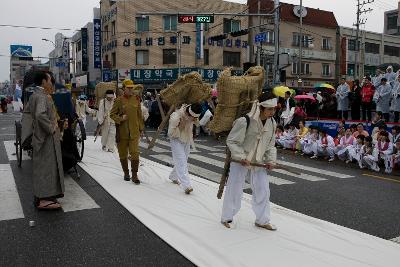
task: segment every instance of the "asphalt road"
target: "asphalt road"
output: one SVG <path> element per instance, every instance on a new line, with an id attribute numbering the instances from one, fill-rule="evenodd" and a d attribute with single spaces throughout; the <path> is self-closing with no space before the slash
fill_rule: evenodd
<path id="1" fill-rule="evenodd" d="M 24 218 L 0 221 L 0 265 L 5 266 L 46 265 L 95 265 L 146 266 L 151 265 L 182 266 L 193 265 L 176 251 L 150 231 L 101 188 L 93 179 L 81 170 L 81 178 L 77 179 L 73 173 L 71 182 L 83 197 L 82 207 L 72 207 L 70 211 L 48 212 L 39 212 L 32 206 L 32 193 L 30 181 L 31 165 L 30 161 L 24 161 L 22 168 L 18 168 L 15 161 L 8 158 L 6 148 L 14 139 L 14 121 L 19 118 L 20 114 L 0 114 L 0 164 L 11 166 L 23 211 Z M 331 163 L 321 160 L 312 160 L 282 149 L 278 154 L 278 159 L 294 168 L 300 175 L 277 170 L 271 173 L 271 201 L 277 204 L 304 214 L 386 239 L 393 239 L 400 236 L 400 177 L 395 174 L 390 176 L 358 169 L 355 165 L 347 165 L 338 161 Z M 194 174 L 218 182 L 222 170 L 225 145 L 211 137 L 202 136 L 196 140 L 198 152 L 191 152 L 189 171 Z M 146 151 L 146 141 L 142 140 L 142 156 L 166 165 L 171 165 L 171 154 L 167 139 L 163 136 L 152 151 Z M 96 124 L 89 117 L 87 127 L 88 134 L 93 134 Z M 29 221 L 36 221 L 36 227 L 29 227 Z M 152 136 L 155 130 L 147 129 L 148 135 Z M 252 193 L 248 187 L 245 192 Z M 96 207 L 88 204 L 93 202 Z"/>

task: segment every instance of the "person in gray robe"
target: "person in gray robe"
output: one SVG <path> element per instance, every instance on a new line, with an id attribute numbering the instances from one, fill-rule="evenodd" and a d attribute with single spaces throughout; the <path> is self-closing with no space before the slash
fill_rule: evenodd
<path id="1" fill-rule="evenodd" d="M 393 72 L 393 68 L 392 66 L 388 66 L 388 67 L 384 76 L 387 80 L 388 83 L 393 87 L 396 80 L 397 75 L 395 74 L 397 73 Z"/>
<path id="2" fill-rule="evenodd" d="M 394 84 L 392 91 L 392 105 L 394 113 L 394 121 L 395 123 L 399 122 L 400 106 L 400 76 L 398 76 L 397 79 Z"/>
<path id="3" fill-rule="evenodd" d="M 337 102 L 337 106 L 338 118 L 343 119 L 348 119 L 349 99 L 350 88 L 348 84 L 346 82 L 345 78 L 341 78 L 341 83 L 338 87 L 336 93 Z"/>
<path id="4" fill-rule="evenodd" d="M 382 78 L 380 86 L 377 88 L 374 96 L 374 100 L 376 104 L 376 110 L 377 112 L 381 111 L 383 114 L 385 121 L 388 122 L 389 120 L 390 105 L 390 101 L 392 97 L 392 88 L 390 84 L 388 83 L 386 78 Z"/>
<path id="5" fill-rule="evenodd" d="M 30 97 L 28 104 L 28 108 L 33 120 L 33 134 L 32 138 L 33 158 L 33 172 L 32 176 L 33 186 L 33 191 L 35 198 L 35 204 L 38 209 L 58 209 L 62 206 L 57 202 L 57 198 L 63 197 L 64 191 L 64 174 L 63 170 L 60 137 L 61 137 L 57 122 L 57 115 L 55 106 L 50 94 L 53 90 L 52 78 L 50 74 L 42 71 L 36 74 L 34 80 L 36 85 L 38 85 L 33 93 Z"/>

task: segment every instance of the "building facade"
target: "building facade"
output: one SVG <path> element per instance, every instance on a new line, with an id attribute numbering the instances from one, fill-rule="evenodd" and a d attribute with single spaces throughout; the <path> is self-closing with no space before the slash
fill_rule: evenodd
<path id="1" fill-rule="evenodd" d="M 366 31 L 360 31 L 360 49 L 358 62 L 359 64 L 359 77 L 362 77 L 368 74 L 375 75 L 378 68 L 384 64 L 399 64 L 400 60 L 400 36 L 391 35 Z M 342 27 L 340 29 L 341 40 L 340 45 L 340 75 L 346 75 L 349 80 L 357 78 L 354 77 L 356 60 L 356 48 L 355 37 L 356 29 L 352 28 Z"/>
<path id="2" fill-rule="evenodd" d="M 130 76 L 136 83 L 143 83 L 147 87 L 163 86 L 167 83 L 173 82 L 177 77 L 179 71 L 183 73 L 193 70 L 199 71 L 205 79 L 211 82 L 215 82 L 220 71 L 225 67 L 231 66 L 236 70 L 242 70 L 243 63 L 248 62 L 248 43 L 247 36 L 234 37 L 228 36 L 226 40 L 212 41 L 210 37 L 228 32 L 237 31 L 248 26 L 248 16 L 237 17 L 220 15 L 214 15 L 214 23 L 178 23 L 178 12 L 181 16 L 186 13 L 202 13 L 206 14 L 219 13 L 239 13 L 246 10 L 246 5 L 217 0 L 171 1 L 148 1 L 144 0 L 130 1 L 115 1 L 101 0 L 102 36 L 103 78 L 109 70 L 119 70 L 117 78 L 121 80 Z M 169 13 L 159 15 L 141 14 L 143 12 L 152 12 Z M 185 18 L 191 20 L 190 16 Z"/>
<path id="3" fill-rule="evenodd" d="M 71 78 L 69 73 L 71 69 L 70 54 L 70 49 L 71 39 L 61 33 L 57 33 L 55 36 L 54 42 L 50 41 L 53 44 L 54 48 L 49 54 L 49 60 L 50 70 L 53 74 L 57 83 L 64 84 L 69 83 Z"/>
<path id="4" fill-rule="evenodd" d="M 87 94 L 92 94 L 92 91 L 97 83 L 101 81 L 101 68 L 95 68 L 94 59 L 94 46 L 95 42 L 94 37 L 94 22 L 89 22 L 76 33 L 71 37 L 72 43 L 71 49 L 72 63 L 72 68 L 71 72 L 72 78 L 72 83 L 73 87 L 78 89 L 83 92 Z M 100 18 L 100 8 L 94 8 L 93 11 L 94 14 L 93 18 L 96 19 Z M 82 39 L 82 35 L 87 36 Z"/>
<path id="5" fill-rule="evenodd" d="M 383 29 L 384 34 L 393 35 L 400 35 L 400 18 L 399 14 L 400 6 L 400 0 L 398 4 L 398 9 L 392 10 L 385 12 L 384 17 L 384 31 Z"/>
<path id="6" fill-rule="evenodd" d="M 312 88 L 318 83 L 325 83 L 336 84 L 338 74 L 337 61 L 337 51 L 338 25 L 335 17 L 332 12 L 309 8 L 305 8 L 307 13 L 303 18 L 303 22 L 302 59 L 300 68 L 300 19 L 296 12 L 299 8 L 294 5 L 285 3 L 280 3 L 279 52 L 280 50 L 280 68 L 286 71 L 286 85 L 293 88 Z M 272 77 L 272 67 L 275 48 L 274 25 L 268 21 L 272 18 L 261 17 L 252 17 L 249 23 L 251 26 L 262 25 L 249 32 L 249 40 L 252 56 L 252 62 L 257 62 L 257 49 L 261 49 L 261 60 L 270 74 L 267 80 L 271 81 Z M 273 12 L 274 8 L 274 0 L 264 0 L 260 2 L 260 10 L 258 10 L 258 0 L 248 0 L 249 12 L 254 14 L 259 12 L 263 14 L 268 14 Z M 265 41 L 259 42 L 255 42 L 255 36 L 262 33 L 266 36 Z"/>

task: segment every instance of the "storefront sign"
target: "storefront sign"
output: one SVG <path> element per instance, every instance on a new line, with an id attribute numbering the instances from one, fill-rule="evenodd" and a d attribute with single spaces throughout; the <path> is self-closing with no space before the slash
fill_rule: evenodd
<path id="1" fill-rule="evenodd" d="M 170 68 L 168 69 L 131 69 L 131 79 L 136 83 L 145 83 L 166 82 L 174 82 L 178 77 L 179 68 Z M 222 71 L 221 69 L 213 69 L 191 68 L 181 68 L 181 75 L 194 71 L 196 71 L 200 73 L 203 79 L 207 82 L 215 82 L 218 78 Z M 242 70 L 233 71 L 234 75 L 242 75 Z"/>
<path id="2" fill-rule="evenodd" d="M 82 51 L 82 71 L 88 71 L 89 60 L 88 55 L 88 32 L 87 28 L 81 28 L 81 33 Z"/>
<path id="3" fill-rule="evenodd" d="M 109 52 L 107 51 L 113 50 L 117 48 L 117 40 L 113 40 L 107 44 L 103 45 L 102 48 L 102 53 Z"/>
<path id="4" fill-rule="evenodd" d="M 102 23 L 104 24 L 110 20 L 115 16 L 117 15 L 117 7 L 115 7 L 104 15 L 102 17 Z"/>
<path id="5" fill-rule="evenodd" d="M 117 81 L 118 71 L 116 70 L 112 70 L 107 69 L 103 70 L 103 82 L 106 82 Z"/>
<path id="6" fill-rule="evenodd" d="M 94 68 L 100 69 L 101 67 L 102 56 L 101 55 L 101 20 L 99 19 L 95 19 L 93 20 L 94 34 L 94 46 L 93 56 Z"/>

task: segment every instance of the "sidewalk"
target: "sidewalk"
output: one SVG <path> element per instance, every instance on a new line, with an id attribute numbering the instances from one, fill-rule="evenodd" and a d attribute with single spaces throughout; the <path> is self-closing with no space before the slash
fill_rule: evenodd
<path id="1" fill-rule="evenodd" d="M 146 226 L 196 265 L 203 266 L 261 266 L 267 264 L 274 266 L 389 266 L 398 266 L 400 259 L 400 246 L 395 243 L 300 214 L 276 205 L 272 205 L 272 220 L 278 227 L 277 233 L 254 228 L 254 217 L 251 208 L 249 195 L 245 195 L 241 210 L 237 217 L 233 229 L 226 229 L 219 222 L 222 201 L 216 199 L 217 184 L 192 176 L 194 191 L 189 197 L 177 186 L 167 180 L 170 168 L 142 158 L 139 175 L 143 183 L 139 186 L 122 181 L 117 154 L 101 153 L 100 146 L 89 139 L 81 167 L 87 172 L 111 195 Z"/>

